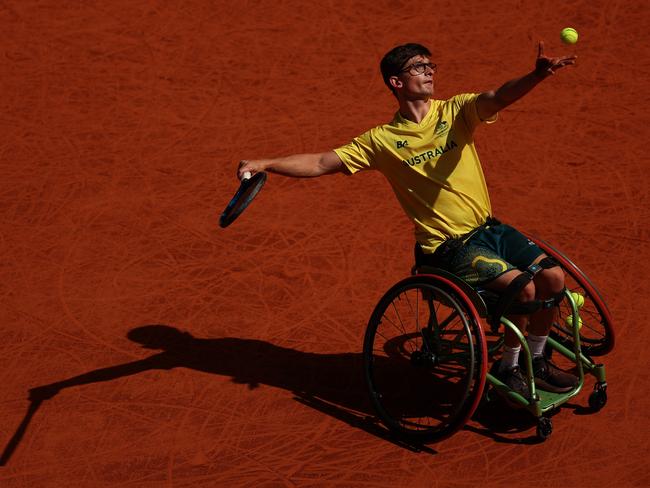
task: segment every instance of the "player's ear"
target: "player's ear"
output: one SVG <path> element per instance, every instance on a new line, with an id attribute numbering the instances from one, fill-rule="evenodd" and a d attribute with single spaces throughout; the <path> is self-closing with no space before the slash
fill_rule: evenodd
<path id="1" fill-rule="evenodd" d="M 400 88 L 403 86 L 403 82 L 396 76 L 392 76 L 389 78 L 389 82 L 392 87 L 396 89 L 399 88 Z"/>

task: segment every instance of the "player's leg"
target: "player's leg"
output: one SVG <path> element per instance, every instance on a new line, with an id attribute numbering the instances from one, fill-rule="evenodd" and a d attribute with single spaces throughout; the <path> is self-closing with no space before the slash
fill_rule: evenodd
<path id="1" fill-rule="evenodd" d="M 506 289 L 512 281 L 522 274 L 515 266 L 503 259 L 495 250 L 483 245 L 476 245 L 471 238 L 454 255 L 446 266 L 450 271 L 474 287 L 479 286 L 499 293 Z M 492 373 L 512 389 L 525 397 L 529 397 L 529 391 L 527 383 L 518 365 L 518 360 L 521 349 L 521 345 L 515 332 L 506 328 L 504 337 L 505 345 L 501 359 L 493 367 Z M 535 299 L 535 284 L 531 281 L 521 289 L 515 299 L 520 302 L 528 302 Z M 524 333 L 528 322 L 528 315 L 507 315 L 509 319 Z"/>
<path id="2" fill-rule="evenodd" d="M 541 309 L 531 315 L 527 340 L 533 357 L 533 367 L 537 386 L 548 391 L 565 392 L 576 386 L 579 380 L 576 376 L 560 369 L 544 356 L 544 350 L 553 322 L 556 318 L 557 312 L 557 307 Z M 564 273 L 558 265 L 544 269 L 536 274 L 534 280 L 537 292 L 537 299 L 546 300 L 560 296 L 564 289 Z M 534 260 L 536 264 L 541 263 L 547 256 L 543 254 Z"/>
<path id="3" fill-rule="evenodd" d="M 562 293 L 564 289 L 564 273 L 559 266 L 554 266 L 550 268 L 543 269 L 535 275 L 534 280 L 536 291 L 536 298 L 540 300 L 545 300 L 553 298 Z M 537 335 L 548 335 L 553 321 L 557 312 L 556 307 L 539 309 L 539 311 L 531 314 L 530 320 L 529 333 Z M 546 254 L 542 254 L 532 261 L 537 265 L 548 257 Z"/>
<path id="4" fill-rule="evenodd" d="M 525 397 L 529 396 L 528 385 L 519 367 L 519 358 L 522 347 L 518 338 L 514 331 L 506 327 L 504 331 L 504 345 L 501 359 L 494 365 L 492 373 L 512 389 Z M 513 269 L 482 285 L 485 288 L 499 293 L 504 291 L 516 277 L 522 274 L 519 270 Z M 536 295 L 535 284 L 531 281 L 520 291 L 516 298 L 518 302 L 525 303 L 533 301 Z M 527 330 L 529 319 L 528 315 L 507 314 L 507 318 L 524 334 Z"/>
<path id="5" fill-rule="evenodd" d="M 577 377 L 560 369 L 544 357 L 543 353 L 556 311 L 556 306 L 539 310 L 531 315 L 527 339 L 533 361 L 533 370 L 537 386 L 545 390 L 555 392 L 566 392 L 573 388 L 579 382 Z M 527 269 L 533 264 L 541 264 L 548 257 L 541 249 L 526 237 L 510 226 L 503 225 L 494 232 L 500 251 L 506 259 L 519 269 Z M 559 266 L 548 267 L 544 265 L 542 270 L 536 273 L 534 279 L 536 294 L 535 299 L 544 300 L 556 297 L 561 294 L 564 288 L 564 274 Z"/>

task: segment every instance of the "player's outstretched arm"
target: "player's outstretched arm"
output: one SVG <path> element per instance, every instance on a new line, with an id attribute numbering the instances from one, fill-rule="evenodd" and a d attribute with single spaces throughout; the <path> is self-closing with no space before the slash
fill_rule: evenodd
<path id="1" fill-rule="evenodd" d="M 575 64 L 576 56 L 558 57 L 551 58 L 544 54 L 544 44 L 540 41 L 538 47 L 538 52 L 536 62 L 535 69 L 529 73 L 519 78 L 508 81 L 497 90 L 485 92 L 478 97 L 477 104 L 478 115 L 483 120 L 489 119 L 501 110 L 507 107 L 521 98 L 529 92 L 543 80 L 549 76 L 554 75 L 556 71 L 566 66 Z"/>
<path id="2" fill-rule="evenodd" d="M 243 160 L 239 162 L 238 173 L 239 180 L 243 178 L 244 173 L 249 172 L 252 174 L 262 171 L 266 171 L 293 177 L 314 177 L 339 172 L 344 170 L 344 166 L 337 154 L 333 151 L 309 154 L 300 154 L 272 159 L 252 160 Z"/>

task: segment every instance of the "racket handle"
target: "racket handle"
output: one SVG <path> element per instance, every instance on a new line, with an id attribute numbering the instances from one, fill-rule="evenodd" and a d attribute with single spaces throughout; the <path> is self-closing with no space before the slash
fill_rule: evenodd
<path id="1" fill-rule="evenodd" d="M 244 172 L 242 180 L 247 180 L 251 178 L 251 172 L 247 171 L 248 172 Z"/>

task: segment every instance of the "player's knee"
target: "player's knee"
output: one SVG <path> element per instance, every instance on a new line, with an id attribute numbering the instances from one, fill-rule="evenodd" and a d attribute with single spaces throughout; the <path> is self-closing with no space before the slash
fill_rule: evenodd
<path id="1" fill-rule="evenodd" d="M 559 293 L 564 289 L 565 283 L 565 275 L 563 270 L 558 266 L 543 270 L 539 273 L 539 277 L 535 281 L 537 286 L 537 290 L 539 293 L 541 298 L 548 298 Z"/>
<path id="2" fill-rule="evenodd" d="M 536 288 L 533 281 L 531 281 L 520 291 L 517 297 L 517 300 L 524 303 L 533 301 L 536 297 Z"/>

